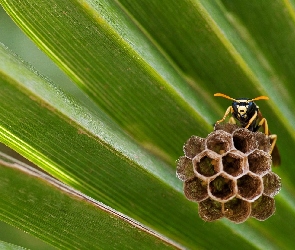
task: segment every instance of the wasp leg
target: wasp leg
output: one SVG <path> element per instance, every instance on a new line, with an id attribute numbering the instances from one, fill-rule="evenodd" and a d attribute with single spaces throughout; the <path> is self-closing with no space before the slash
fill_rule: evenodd
<path id="1" fill-rule="evenodd" d="M 265 118 L 261 118 L 263 119 L 259 122 L 258 126 L 263 126 L 264 128 L 264 133 L 270 138 L 271 142 L 271 148 L 269 154 L 271 154 L 275 146 L 277 139 L 277 135 L 273 134 L 269 135 L 268 124 L 266 119 Z"/>
<path id="2" fill-rule="evenodd" d="M 255 111 L 255 113 L 249 121 L 246 127 L 244 128 L 248 129 L 248 128 L 253 122 L 256 118 L 257 116 L 257 111 Z M 260 123 L 259 124 L 260 126 Z M 267 123 L 266 124 L 267 126 Z"/>
<path id="3" fill-rule="evenodd" d="M 230 106 L 229 106 L 226 111 L 222 119 L 217 121 L 216 124 L 218 124 L 224 121 L 229 114 L 230 113 L 234 112 L 233 111 L 232 107 Z"/>
<path id="4" fill-rule="evenodd" d="M 269 135 L 268 126 L 267 120 L 264 118 L 262 118 L 258 125 L 259 127 L 262 126 L 264 127 L 264 133 L 268 136 Z"/>
<path id="5" fill-rule="evenodd" d="M 236 119 L 235 121 L 234 117 L 230 117 L 229 122 L 231 124 L 236 124 Z"/>
<path id="6" fill-rule="evenodd" d="M 269 135 L 269 137 L 271 141 L 271 147 L 270 154 L 272 154 L 272 152 L 275 146 L 277 139 L 277 135 L 273 134 Z"/>

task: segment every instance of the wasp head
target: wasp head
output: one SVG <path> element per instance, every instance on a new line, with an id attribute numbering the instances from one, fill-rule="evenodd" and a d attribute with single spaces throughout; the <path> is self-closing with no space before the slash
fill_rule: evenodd
<path id="1" fill-rule="evenodd" d="M 258 107 L 251 99 L 244 98 L 240 98 L 233 101 L 232 106 L 234 113 L 233 113 L 235 117 L 239 120 L 245 120 L 245 121 L 253 116 Z"/>

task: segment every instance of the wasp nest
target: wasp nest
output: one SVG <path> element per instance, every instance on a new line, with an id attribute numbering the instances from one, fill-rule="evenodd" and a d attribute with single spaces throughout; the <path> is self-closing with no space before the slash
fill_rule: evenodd
<path id="1" fill-rule="evenodd" d="M 281 186 L 280 177 L 271 171 L 271 166 L 272 162 L 270 153 L 270 139 L 261 132 L 252 132 L 247 129 L 228 123 L 216 125 L 213 132 L 208 135 L 206 139 L 195 136 L 191 137 L 184 146 L 184 150 L 185 156 L 179 157 L 177 168 L 177 174 L 178 178 L 184 181 L 184 194 L 188 199 L 199 203 L 199 214 L 202 219 L 206 221 L 213 221 L 224 217 L 236 223 L 241 223 L 252 217 L 262 221 L 270 217 L 275 211 L 275 202 L 273 197 L 279 192 Z"/>

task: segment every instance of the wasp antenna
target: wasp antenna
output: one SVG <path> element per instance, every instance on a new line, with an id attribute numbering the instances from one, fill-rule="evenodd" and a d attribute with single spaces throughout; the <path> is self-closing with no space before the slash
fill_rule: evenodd
<path id="1" fill-rule="evenodd" d="M 262 100 L 268 100 L 270 99 L 266 96 L 261 96 L 257 97 L 251 100 L 251 101 Z"/>
<path id="2" fill-rule="evenodd" d="M 220 93 L 215 93 L 214 96 L 218 96 L 223 97 L 230 100 L 236 101 L 236 99 L 230 97 L 224 94 Z"/>

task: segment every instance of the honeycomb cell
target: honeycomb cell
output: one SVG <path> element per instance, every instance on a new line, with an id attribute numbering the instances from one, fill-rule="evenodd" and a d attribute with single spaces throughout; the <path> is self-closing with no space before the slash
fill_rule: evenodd
<path id="1" fill-rule="evenodd" d="M 248 158 L 249 170 L 254 173 L 261 176 L 269 172 L 271 168 L 271 156 L 267 153 L 261 150 L 255 150 L 255 151 L 248 155 Z"/>
<path id="2" fill-rule="evenodd" d="M 257 219 L 258 220 L 263 221 L 267 219 L 274 214 L 275 210 L 275 202 L 273 198 L 266 196 L 262 195 L 261 197 L 252 203 L 251 204 L 251 217 L 253 217 Z"/>
<path id="3" fill-rule="evenodd" d="M 257 176 L 250 174 L 246 174 L 237 180 L 238 192 L 238 193 L 240 197 L 249 201 L 252 201 L 256 199 L 262 194 L 263 190 L 263 185 L 262 181 L 259 176 Z"/>
<path id="4" fill-rule="evenodd" d="M 215 124 L 214 128 L 215 132 L 217 130 L 222 130 L 230 134 L 232 134 L 237 128 L 241 128 L 236 124 L 226 123 L 218 123 L 220 124 Z"/>
<path id="5" fill-rule="evenodd" d="M 211 198 L 213 198 L 220 201 L 225 201 L 230 199 L 234 196 L 236 191 L 235 184 L 234 180 L 230 179 L 227 177 L 220 175 L 214 179 L 210 181 L 209 186 L 209 190 L 213 197 Z"/>
<path id="6" fill-rule="evenodd" d="M 184 193 L 187 198 L 188 199 L 194 201 L 199 202 L 207 198 L 208 198 L 207 185 L 208 184 L 204 181 L 196 177 L 192 179 L 185 181 L 184 186 Z"/>
<path id="7" fill-rule="evenodd" d="M 248 153 L 258 147 L 258 144 L 255 138 L 255 134 L 247 129 L 241 128 L 238 129 L 237 128 L 233 134 L 233 137 L 234 147 L 238 150 L 244 153 Z"/>
<path id="8" fill-rule="evenodd" d="M 232 221 L 236 223 L 241 223 L 247 220 L 249 217 L 251 213 L 251 203 L 244 200 L 236 198 L 234 198 L 224 204 L 224 213 L 225 217 Z"/>
<path id="9" fill-rule="evenodd" d="M 200 217 L 205 221 L 214 221 L 219 219 L 223 217 L 222 206 L 223 205 L 219 202 L 209 198 L 199 203 L 199 205 L 198 212 Z"/>
<path id="10" fill-rule="evenodd" d="M 193 158 L 199 153 L 203 151 L 205 148 L 205 139 L 197 136 L 191 136 L 187 141 L 184 146 L 183 148 L 184 152 L 187 157 L 192 159 Z"/>
<path id="11" fill-rule="evenodd" d="M 204 151 L 198 155 L 193 159 L 193 165 L 194 171 L 197 176 L 205 177 L 209 177 L 213 176 L 219 172 L 220 170 L 220 156 L 214 152 L 209 150 L 205 150 L 207 151 Z"/>
<path id="12" fill-rule="evenodd" d="M 232 148 L 232 141 L 231 136 L 230 134 L 226 132 L 221 130 L 217 130 L 209 134 L 206 140 L 206 144 L 207 148 L 219 154 L 223 154 L 228 151 Z"/>
<path id="13" fill-rule="evenodd" d="M 177 169 L 176 174 L 179 179 L 183 181 L 193 178 L 195 175 L 194 170 L 193 172 L 193 167 L 192 160 L 184 156 L 183 156 L 179 158 L 177 162 Z"/>
<path id="14" fill-rule="evenodd" d="M 269 153 L 271 148 L 270 139 L 270 138 L 263 133 L 259 132 L 255 132 L 255 137 L 257 141 L 258 145 L 258 149 L 261 150 L 262 150 L 267 153 Z"/>
<path id="15" fill-rule="evenodd" d="M 239 152 L 240 151 L 231 151 L 222 157 L 223 171 L 224 171 L 228 174 L 233 176 L 236 177 L 242 174 L 246 171 L 248 170 L 248 166 L 246 163 L 246 158 L 244 154 Z"/>
<path id="16" fill-rule="evenodd" d="M 281 187 L 281 180 L 279 176 L 272 172 L 271 172 L 263 176 L 263 181 L 264 189 L 263 194 L 268 196 L 270 197 L 274 197 L 280 191 Z"/>

